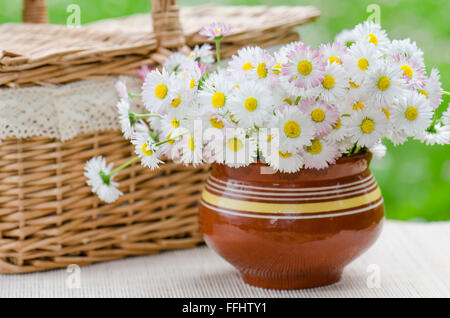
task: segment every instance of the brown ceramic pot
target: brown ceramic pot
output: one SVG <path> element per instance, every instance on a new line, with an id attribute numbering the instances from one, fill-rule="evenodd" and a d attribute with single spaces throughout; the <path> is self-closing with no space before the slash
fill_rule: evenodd
<path id="1" fill-rule="evenodd" d="M 277 172 L 273 174 L 260 173 L 268 167 L 260 162 L 246 167 L 234 168 L 214 163 L 212 171 L 203 191 L 200 206 L 199 220 L 206 244 L 239 270 L 245 282 L 257 286 L 276 289 L 293 289 L 314 287 L 333 283 L 339 281 L 344 267 L 374 243 L 381 230 L 384 217 L 384 206 L 381 193 L 374 178 L 369 169 L 371 154 L 367 152 L 348 157 L 340 158 L 337 163 L 323 170 L 304 169 L 297 173 L 290 174 Z"/>

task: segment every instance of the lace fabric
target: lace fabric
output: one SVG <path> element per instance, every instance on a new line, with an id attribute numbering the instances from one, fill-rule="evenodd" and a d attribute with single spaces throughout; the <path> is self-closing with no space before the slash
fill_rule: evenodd
<path id="1" fill-rule="evenodd" d="M 56 87 L 40 87 L 8 88 L 0 89 L 0 140 L 11 138 L 26 138 L 34 136 L 40 136 L 59 139 L 64 142 L 80 134 L 112 129 L 120 130 L 116 108 L 116 104 L 119 98 L 114 84 L 120 79 L 125 82 L 130 92 L 135 93 L 140 93 L 141 81 L 138 77 L 124 76 L 119 77 L 109 77 L 103 80 L 85 80 L 63 85 Z M 136 97 L 132 103 L 132 109 L 140 112 L 145 111 L 143 107 L 137 104 L 140 99 Z"/>

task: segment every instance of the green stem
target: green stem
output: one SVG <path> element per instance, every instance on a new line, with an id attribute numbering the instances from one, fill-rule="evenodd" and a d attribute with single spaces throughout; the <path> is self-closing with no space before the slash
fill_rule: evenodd
<path id="1" fill-rule="evenodd" d="M 218 67 L 221 67 L 220 49 L 220 42 L 223 37 L 217 37 L 214 39 L 216 46 L 216 53 L 217 63 Z"/>
<path id="2" fill-rule="evenodd" d="M 156 143 L 156 146 L 159 146 L 166 143 L 171 141 L 175 141 L 175 139 L 184 135 L 188 133 L 188 131 L 185 132 L 179 135 L 172 138 L 167 139 L 163 141 Z"/>
<path id="3" fill-rule="evenodd" d="M 138 119 L 142 118 L 155 117 L 159 117 L 160 119 L 161 115 L 157 114 L 135 114 L 135 118 Z"/>
<path id="4" fill-rule="evenodd" d="M 441 95 L 442 94 L 450 96 L 450 92 L 445 91 L 441 91 Z"/>
<path id="5" fill-rule="evenodd" d="M 130 165 L 136 161 L 140 159 L 140 158 L 141 157 L 137 156 L 135 157 L 129 161 L 123 164 L 109 173 L 107 176 L 110 177 L 114 175 Z"/>
<path id="6" fill-rule="evenodd" d="M 138 97 L 142 97 L 142 94 L 136 94 L 129 92 L 128 91 L 128 96 L 131 98 Z"/>

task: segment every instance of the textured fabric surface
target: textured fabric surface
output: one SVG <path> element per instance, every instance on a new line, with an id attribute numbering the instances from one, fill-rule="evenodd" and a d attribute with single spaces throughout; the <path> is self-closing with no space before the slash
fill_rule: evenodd
<path id="1" fill-rule="evenodd" d="M 47 272 L 19 275 L 0 275 L 0 297 L 450 297 L 450 222 L 431 223 L 427 224 L 388 221 L 377 243 L 367 252 L 347 267 L 341 281 L 333 285 L 311 289 L 288 291 L 267 290 L 250 286 L 243 283 L 236 270 L 205 246 L 141 257 L 136 257 L 84 267 L 80 269 L 56 270 Z M 379 276 L 379 287 L 375 278 Z"/>
<path id="2" fill-rule="evenodd" d="M 43 87 L 39 86 L 19 88 L 0 88 L 0 140 L 12 137 L 17 138 L 25 138 L 35 136 L 54 138 L 64 141 L 73 138 L 79 134 L 112 129 L 121 129 L 117 116 L 116 105 L 119 99 L 115 86 L 118 79 L 123 80 L 127 85 L 130 92 L 135 93 L 140 93 L 141 80 L 137 77 L 123 76 L 119 77 L 111 77 L 101 80 L 84 80 L 57 87 Z M 138 110 L 144 109 L 133 104 L 133 109 Z M 134 104 L 138 101 L 134 99 Z"/>

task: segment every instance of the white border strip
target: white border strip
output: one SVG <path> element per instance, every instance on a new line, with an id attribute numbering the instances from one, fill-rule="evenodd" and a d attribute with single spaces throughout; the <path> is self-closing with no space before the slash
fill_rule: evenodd
<path id="1" fill-rule="evenodd" d="M 301 201 L 313 201 L 327 199 L 342 199 L 346 198 L 351 197 L 356 194 L 360 194 L 369 193 L 377 188 L 379 186 L 374 182 L 370 187 L 362 189 L 358 191 L 353 191 L 349 193 L 345 193 L 327 196 L 299 198 L 301 196 L 297 195 L 298 196 L 294 198 L 277 198 L 269 197 L 273 194 L 269 194 L 265 197 L 254 196 L 237 193 L 230 193 L 230 189 L 226 189 L 224 193 L 220 194 L 223 196 L 223 194 L 227 194 L 227 198 L 234 199 L 239 199 L 241 198 L 252 199 L 270 201 L 276 200 L 280 202 Z M 219 192 L 206 183 L 205 188 L 217 192 Z M 293 196 L 293 193 L 288 195 Z M 212 194 L 216 194 L 210 191 Z M 306 196 L 310 194 L 305 194 Z M 246 191 L 242 191 L 243 193 Z"/>
<path id="2" fill-rule="evenodd" d="M 379 206 L 385 201 L 381 198 L 378 202 L 372 205 L 362 208 L 350 211 L 347 211 L 339 213 L 335 213 L 314 215 L 303 215 L 305 216 L 297 215 L 293 216 L 283 215 L 277 216 L 279 215 L 263 215 L 251 214 L 234 211 L 224 209 L 212 206 L 208 204 L 202 200 L 200 200 L 200 203 L 211 210 L 225 214 L 253 218 L 278 219 L 303 219 L 324 218 L 331 217 L 348 215 L 360 213 L 370 210 Z"/>

